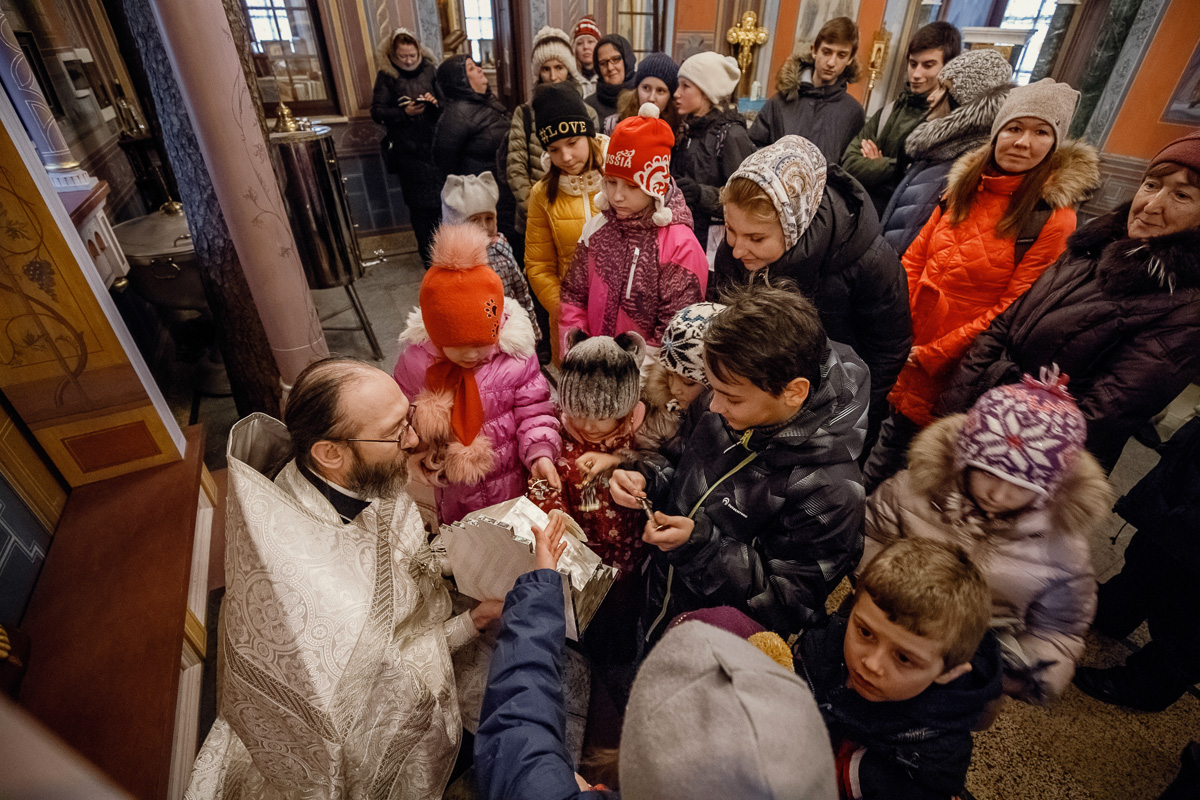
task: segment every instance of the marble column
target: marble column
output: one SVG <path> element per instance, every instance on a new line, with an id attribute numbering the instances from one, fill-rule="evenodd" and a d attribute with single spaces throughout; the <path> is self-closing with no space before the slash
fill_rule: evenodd
<path id="1" fill-rule="evenodd" d="M 915 18 L 913 28 L 914 32 L 925 25 L 931 23 L 937 19 L 942 4 L 941 0 L 923 0 Z"/>
<path id="2" fill-rule="evenodd" d="M 73 155 L 27 60 L 16 39 L 7 15 L 0 8 L 0 82 L 8 94 L 51 179 L 52 184 L 57 191 L 89 190 L 97 184 L 97 180 L 82 169 Z"/>
<path id="3" fill-rule="evenodd" d="M 1050 72 L 1056 63 L 1057 57 L 1075 14 L 1079 6 L 1079 0 L 1059 0 L 1054 13 L 1052 17 L 1032 72 L 1030 82 L 1035 82 L 1049 76 Z"/>
<path id="4" fill-rule="evenodd" d="M 328 354 L 323 332 L 306 281 L 261 130 L 221 0 L 152 0 L 151 4 L 216 194 L 285 387 L 290 387 L 298 373 L 311 362 Z"/>
<path id="5" fill-rule="evenodd" d="M 1142 4 L 1143 0 L 1112 0 L 1102 31 L 1097 40 L 1079 87 L 1081 98 L 1070 131 L 1070 136 L 1075 138 L 1083 135 L 1109 80 Z"/>

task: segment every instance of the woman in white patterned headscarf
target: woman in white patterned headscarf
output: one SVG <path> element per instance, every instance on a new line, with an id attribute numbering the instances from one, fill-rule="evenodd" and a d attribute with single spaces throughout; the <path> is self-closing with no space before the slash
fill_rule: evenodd
<path id="1" fill-rule="evenodd" d="M 789 135 L 746 158 L 721 192 L 727 237 L 716 253 L 715 272 L 709 288 L 709 299 L 716 299 L 724 288 L 761 280 L 771 283 L 790 280 L 815 302 L 829 338 L 852 346 L 871 372 L 871 404 L 865 453 L 869 451 L 887 409 L 886 397 L 908 355 L 912 337 L 905 276 L 898 256 L 882 238 L 882 229 L 867 191 L 837 165 L 828 165 L 820 150 L 804 137 Z"/>

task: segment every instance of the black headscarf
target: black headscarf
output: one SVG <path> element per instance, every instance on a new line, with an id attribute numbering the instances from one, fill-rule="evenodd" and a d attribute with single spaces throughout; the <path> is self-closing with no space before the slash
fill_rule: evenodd
<path id="1" fill-rule="evenodd" d="M 631 43 L 623 36 L 613 33 L 602 37 L 597 43 L 594 52 L 594 65 L 599 76 L 596 87 L 596 92 L 601 102 L 608 106 L 616 106 L 620 92 L 626 89 L 636 88 L 636 69 L 637 61 Z M 624 62 L 625 81 L 621 84 L 615 85 L 605 83 L 603 74 L 599 69 L 599 49 L 606 44 L 614 46 L 620 53 Z"/>

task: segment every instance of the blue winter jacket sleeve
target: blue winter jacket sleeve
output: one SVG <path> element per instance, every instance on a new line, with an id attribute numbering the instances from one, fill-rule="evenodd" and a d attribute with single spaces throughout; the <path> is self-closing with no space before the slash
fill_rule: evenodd
<path id="1" fill-rule="evenodd" d="M 474 756 L 480 796 L 489 800 L 583 800 L 615 797 L 608 792 L 580 791 L 574 777 L 575 771 L 565 743 L 566 714 L 563 687 L 563 650 L 565 643 L 565 620 L 562 584 L 559 574 L 546 568 L 521 575 L 507 595 L 475 740 Z"/>

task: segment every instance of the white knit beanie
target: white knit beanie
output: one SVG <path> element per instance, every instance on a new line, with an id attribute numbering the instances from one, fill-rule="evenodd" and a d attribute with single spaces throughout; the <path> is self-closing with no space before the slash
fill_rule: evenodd
<path id="1" fill-rule="evenodd" d="M 583 83 L 583 78 L 579 72 L 573 52 L 572 41 L 566 32 L 560 29 L 546 26 L 539 30 L 534 40 L 532 52 L 532 71 L 534 83 L 538 83 L 540 71 L 545 62 L 552 59 L 560 61 L 567 69 L 569 74 L 577 86 Z"/>
<path id="2" fill-rule="evenodd" d="M 736 59 L 730 56 L 724 56 L 712 51 L 707 51 L 692 56 L 683 62 L 678 71 L 678 78 L 687 80 L 697 86 L 713 104 L 725 103 L 737 87 L 741 74 Z"/>
<path id="3" fill-rule="evenodd" d="M 442 201 L 442 224 L 459 224 L 467 222 L 470 217 L 485 212 L 495 212 L 499 196 L 498 186 L 492 173 L 488 171 L 478 175 L 447 175 L 441 195 Z"/>

